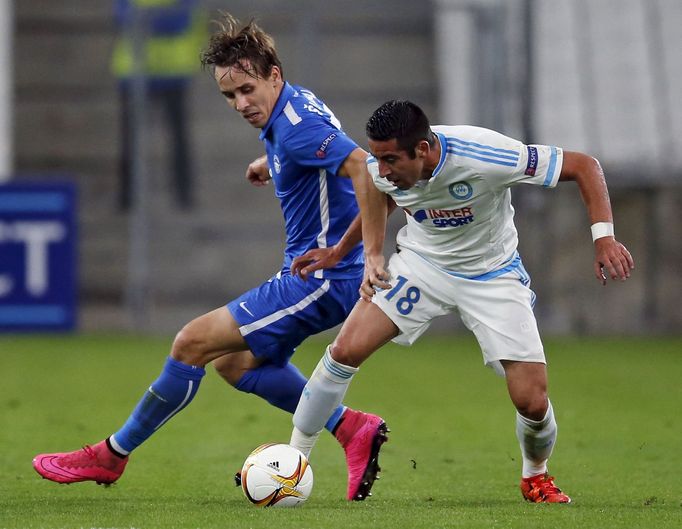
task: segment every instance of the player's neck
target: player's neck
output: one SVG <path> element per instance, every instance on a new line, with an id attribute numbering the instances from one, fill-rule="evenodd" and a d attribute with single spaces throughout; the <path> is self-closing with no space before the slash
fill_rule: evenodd
<path id="1" fill-rule="evenodd" d="M 441 156 L 441 143 L 438 137 L 434 133 L 434 142 L 433 146 L 429 148 L 429 151 L 425 159 L 423 172 L 422 179 L 429 179 L 433 174 L 433 172 L 439 164 Z"/>

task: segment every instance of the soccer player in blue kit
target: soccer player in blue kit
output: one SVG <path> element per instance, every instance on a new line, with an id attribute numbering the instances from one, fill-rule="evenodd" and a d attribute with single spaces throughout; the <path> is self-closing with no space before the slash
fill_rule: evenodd
<path id="1" fill-rule="evenodd" d="M 364 269 L 359 217 L 353 187 L 369 181 L 366 163 L 367 153 L 346 135 L 331 110 L 309 90 L 285 82 L 272 38 L 253 22 L 241 27 L 236 19 L 226 13 L 221 30 L 212 36 L 201 62 L 212 71 L 218 87 L 230 106 L 258 130 L 267 154 L 249 165 L 246 176 L 254 185 L 262 186 L 272 181 L 284 215 L 287 238 L 283 266 L 275 276 L 227 304 L 190 322 L 177 335 L 160 376 L 152 383 L 124 425 L 105 440 L 75 452 L 36 455 L 32 464 L 43 478 L 62 483 L 93 481 L 106 484 L 116 481 L 125 469 L 129 454 L 190 402 L 198 390 L 206 364 L 213 362 L 220 375 L 241 391 L 254 394 L 293 414 L 307 380 L 290 361 L 295 349 L 305 338 L 343 322 L 356 303 Z M 335 435 L 345 450 L 348 467 L 348 500 L 362 500 L 367 496 L 379 470 L 378 453 L 386 437 L 387 427 L 382 418 L 338 405 L 328 418 L 325 427 Z"/>

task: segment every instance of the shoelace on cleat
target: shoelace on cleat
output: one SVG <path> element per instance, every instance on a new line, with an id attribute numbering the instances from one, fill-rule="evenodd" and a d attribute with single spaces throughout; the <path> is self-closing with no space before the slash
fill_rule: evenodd
<path id="1" fill-rule="evenodd" d="M 68 466 L 74 468 L 81 468 L 98 465 L 98 462 L 96 453 L 92 447 L 88 445 L 85 445 L 82 450 L 67 455 L 60 458 L 60 463 L 64 466 Z M 85 457 L 83 454 L 84 451 Z"/>
<path id="2" fill-rule="evenodd" d="M 541 497 L 547 497 L 549 496 L 563 494 L 561 490 L 553 483 L 554 477 L 550 476 L 546 476 L 532 484 L 533 489 L 537 489 L 538 493 Z"/>

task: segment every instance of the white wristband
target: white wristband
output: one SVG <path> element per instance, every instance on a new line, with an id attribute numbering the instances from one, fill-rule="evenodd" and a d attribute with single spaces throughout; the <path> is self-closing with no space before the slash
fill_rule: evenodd
<path id="1" fill-rule="evenodd" d="M 597 222 L 591 226 L 592 238 L 593 242 L 600 238 L 610 236 L 614 236 L 614 226 L 612 222 Z"/>

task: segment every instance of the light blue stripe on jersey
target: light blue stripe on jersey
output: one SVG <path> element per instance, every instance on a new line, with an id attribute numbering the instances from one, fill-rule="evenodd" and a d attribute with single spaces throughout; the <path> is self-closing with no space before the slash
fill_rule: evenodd
<path id="1" fill-rule="evenodd" d="M 551 151 L 549 164 L 546 177 L 543 183 L 545 187 L 549 186 L 553 180 L 557 161 L 557 148 L 551 145 L 550 149 Z"/>
<path id="2" fill-rule="evenodd" d="M 464 279 L 478 281 L 486 281 L 515 270 L 523 266 L 519 253 L 515 252 L 513 256 L 507 261 L 503 263 L 502 267 L 480 275 L 474 276 L 469 276 L 448 270 L 437 265 L 427 258 L 412 250 L 408 250 L 427 262 L 432 266 L 445 273 L 452 276 Z M 406 251 L 404 249 L 400 251 Z"/>
<path id="3" fill-rule="evenodd" d="M 512 162 L 507 162 L 496 159 L 481 156 L 477 156 L 473 154 L 463 151 L 459 150 L 455 150 L 452 146 L 448 145 L 447 153 L 469 158 L 470 158 L 489 163 L 499 165 L 511 167 L 516 167 L 517 163 L 516 161 Z"/>
<path id="4" fill-rule="evenodd" d="M 455 137 L 449 136 L 451 137 L 447 137 L 448 144 L 457 147 L 471 149 L 473 145 L 473 147 L 487 151 L 487 154 L 499 155 L 495 153 L 506 154 L 513 156 L 518 161 L 519 154 L 517 151 L 506 149 L 497 148 L 492 146 L 465 141 Z"/>
<path id="5" fill-rule="evenodd" d="M 520 256 L 517 251 L 512 259 L 505 266 L 478 276 L 471 277 L 467 277 L 467 279 L 478 281 L 486 281 L 507 273 L 517 269 L 522 265 Z"/>

